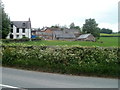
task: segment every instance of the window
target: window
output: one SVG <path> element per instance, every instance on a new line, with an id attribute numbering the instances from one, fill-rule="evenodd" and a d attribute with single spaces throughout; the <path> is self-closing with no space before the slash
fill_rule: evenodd
<path id="1" fill-rule="evenodd" d="M 13 29 L 11 27 L 11 33 L 13 33 Z"/>
<path id="2" fill-rule="evenodd" d="M 10 34 L 10 39 L 13 39 L 13 34 Z"/>
<path id="3" fill-rule="evenodd" d="M 25 33 L 25 28 L 23 28 L 22 31 L 22 33 Z"/>
<path id="4" fill-rule="evenodd" d="M 13 24 L 11 24 L 11 28 L 13 28 Z"/>
<path id="5" fill-rule="evenodd" d="M 19 28 L 17 28 L 17 33 L 19 33 Z"/>
<path id="6" fill-rule="evenodd" d="M 11 22 L 11 33 L 13 33 L 13 24 Z"/>
<path id="7" fill-rule="evenodd" d="M 16 38 L 19 38 L 19 35 L 16 35 Z"/>

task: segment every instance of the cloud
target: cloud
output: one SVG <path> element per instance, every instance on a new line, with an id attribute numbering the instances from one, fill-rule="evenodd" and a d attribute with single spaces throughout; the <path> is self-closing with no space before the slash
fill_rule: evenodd
<path id="1" fill-rule="evenodd" d="M 67 25 L 71 23 L 71 22 L 75 22 L 78 25 L 82 26 L 83 22 L 84 24 L 85 19 L 91 18 L 95 18 L 101 24 L 105 22 L 109 24 L 112 23 L 112 24 L 117 23 L 117 16 L 116 16 L 118 1 L 120 0 L 3 0 L 3 2 L 5 5 L 5 9 L 6 11 L 9 15 L 12 21 L 13 20 L 26 20 L 30 17 L 32 22 L 32 26 L 35 27 L 49 26 L 52 25 L 56 24 Z M 106 26 L 110 26 L 112 25 L 108 25 Z"/>
<path id="2" fill-rule="evenodd" d="M 99 26 L 101 28 L 106 28 L 111 29 L 115 32 L 118 32 L 118 23 L 113 24 L 105 23 L 100 23 Z"/>

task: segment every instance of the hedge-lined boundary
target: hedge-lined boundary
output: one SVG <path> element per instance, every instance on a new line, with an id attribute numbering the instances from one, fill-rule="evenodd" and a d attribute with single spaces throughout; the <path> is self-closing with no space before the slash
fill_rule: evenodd
<path id="1" fill-rule="evenodd" d="M 5 43 L 16 42 L 14 43 L 18 42 L 22 42 L 33 41 L 39 41 L 43 39 L 39 38 L 34 38 L 30 39 L 28 38 L 24 38 L 22 39 L 1 39 L 1 41 Z"/>
<path id="2" fill-rule="evenodd" d="M 117 56 L 120 55 L 119 50 L 120 52 L 120 48 L 110 48 L 92 47 L 53 47 L 41 46 L 37 47 L 33 46 L 29 47 L 23 47 L 15 46 L 17 47 L 6 46 L 2 46 L 2 62 L 3 66 L 17 67 L 27 69 L 42 71 L 51 72 L 64 73 L 68 74 L 83 75 L 90 75 L 99 76 L 114 77 L 118 77 L 118 75 L 120 71 L 119 64 L 120 66 L 120 57 Z"/>

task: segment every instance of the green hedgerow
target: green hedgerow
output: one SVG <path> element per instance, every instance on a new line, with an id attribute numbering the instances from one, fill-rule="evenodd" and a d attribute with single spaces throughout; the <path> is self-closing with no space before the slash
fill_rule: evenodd
<path id="1" fill-rule="evenodd" d="M 119 52 L 120 48 L 114 48 L 92 47 L 80 47 L 76 46 L 72 47 L 61 47 L 57 46 L 57 47 L 37 46 L 28 47 L 24 46 L 18 46 L 14 47 L 10 46 L 4 46 L 2 49 L 2 61 L 3 65 L 8 66 L 20 67 L 30 69 L 36 70 L 40 70 L 52 72 L 66 73 L 71 74 L 76 74 L 78 75 L 83 74 L 88 75 L 107 76 L 111 76 L 116 77 L 118 76 L 118 72 L 120 71 L 118 67 L 120 63 L 118 55 L 118 50 Z"/>

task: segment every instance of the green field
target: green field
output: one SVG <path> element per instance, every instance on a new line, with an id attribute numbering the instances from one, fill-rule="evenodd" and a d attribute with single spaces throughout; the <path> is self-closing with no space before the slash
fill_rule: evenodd
<path id="1" fill-rule="evenodd" d="M 118 67 L 119 61 L 118 61 L 120 58 L 117 56 L 119 55 L 118 50 L 119 52 L 118 43 L 118 37 L 101 37 L 98 41 L 94 42 L 86 41 L 69 41 L 51 40 L 31 41 L 22 42 L 14 43 L 7 42 L 5 43 L 1 43 L 3 44 L 2 53 L 2 65 L 4 66 L 17 68 L 33 70 L 40 71 L 55 73 L 69 74 L 74 75 L 83 75 L 90 76 L 109 77 L 118 77 L 118 72 L 120 71 Z M 55 46 L 58 45 L 58 47 L 48 47 L 46 46 Z M 32 48 L 27 46 L 33 46 Z M 35 47 L 38 46 L 40 47 Z"/>
<path id="2" fill-rule="evenodd" d="M 110 34 L 100 33 L 100 36 L 120 36 L 120 34 L 116 33 L 117 34 Z"/>
<path id="3" fill-rule="evenodd" d="M 57 46 L 55 45 L 61 46 L 65 45 L 70 46 L 93 46 L 108 47 L 117 47 L 118 45 L 118 37 L 101 37 L 97 42 L 83 41 L 67 41 L 53 40 L 48 40 L 36 41 L 32 41 L 20 43 L 3 43 L 3 46 L 5 44 L 6 45 L 10 45 L 15 46 L 13 45 L 26 46 L 30 46 L 28 45 L 33 46 L 41 46 L 41 45 L 45 46 L 43 45 L 48 46 Z"/>

